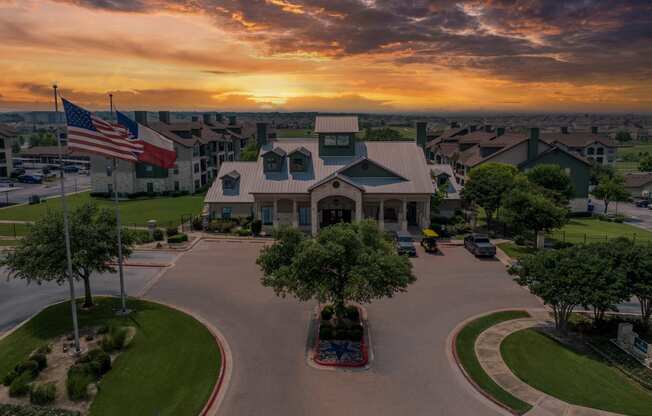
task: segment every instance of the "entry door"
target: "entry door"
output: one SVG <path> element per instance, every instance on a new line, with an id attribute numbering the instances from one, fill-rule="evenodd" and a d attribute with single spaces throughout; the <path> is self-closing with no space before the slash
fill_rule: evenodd
<path id="1" fill-rule="evenodd" d="M 407 205 L 407 211 L 406 213 L 408 225 L 410 225 L 414 226 L 418 225 L 417 218 L 417 203 L 415 202 L 409 202 Z"/>

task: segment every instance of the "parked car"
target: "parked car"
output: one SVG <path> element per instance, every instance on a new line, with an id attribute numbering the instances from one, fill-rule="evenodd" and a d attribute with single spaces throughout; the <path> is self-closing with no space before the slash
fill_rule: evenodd
<path id="1" fill-rule="evenodd" d="M 17 178 L 20 176 L 25 174 L 27 170 L 23 169 L 14 169 L 11 173 L 10 177 L 13 178 Z"/>
<path id="2" fill-rule="evenodd" d="M 496 248 L 490 241 L 488 236 L 483 234 L 474 234 L 467 235 L 464 240 L 464 245 L 466 249 L 477 257 L 491 257 L 495 256 L 496 252 Z"/>
<path id="3" fill-rule="evenodd" d="M 637 207 L 646 208 L 650 205 L 650 201 L 646 199 L 635 200 L 635 204 Z"/>
<path id="4" fill-rule="evenodd" d="M 43 176 L 33 175 L 22 175 L 18 177 L 18 181 L 22 183 L 40 184 L 43 180 Z"/>
<path id="5" fill-rule="evenodd" d="M 79 167 L 73 165 L 69 165 L 64 167 L 64 172 L 67 173 L 75 173 L 79 172 Z"/>
<path id="6" fill-rule="evenodd" d="M 4 187 L 2 188 L 9 187 L 14 187 L 14 182 L 9 179 L 0 179 L 0 187 Z"/>
<path id="7" fill-rule="evenodd" d="M 397 232 L 396 235 L 396 244 L 397 250 L 399 255 L 407 255 L 411 257 L 416 256 L 416 249 L 414 245 L 412 236 L 406 232 Z"/>

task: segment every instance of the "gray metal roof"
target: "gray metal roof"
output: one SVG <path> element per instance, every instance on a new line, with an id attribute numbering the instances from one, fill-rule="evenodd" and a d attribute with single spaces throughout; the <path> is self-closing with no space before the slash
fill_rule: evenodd
<path id="1" fill-rule="evenodd" d="M 316 116 L 315 125 L 315 133 L 355 133 L 359 132 L 358 120 L 358 116 Z"/>
<path id="2" fill-rule="evenodd" d="M 312 153 L 306 171 L 302 172 L 289 172 L 288 157 L 284 159 L 280 172 L 264 172 L 262 158 L 258 158 L 257 162 L 226 162 L 221 165 L 218 177 L 226 172 L 237 171 L 241 176 L 239 183 L 239 196 L 231 195 L 223 195 L 222 184 L 218 179 L 214 182 L 206 197 L 205 202 L 253 202 L 253 196 L 247 197 L 243 194 L 308 194 L 311 186 L 338 172 L 343 176 L 343 168 L 356 163 L 365 158 L 401 176 L 397 177 L 346 177 L 367 194 L 432 194 L 434 190 L 430 171 L 421 148 L 414 142 L 392 141 L 356 142 L 356 156 L 319 157 L 318 141 L 314 139 L 299 140 L 295 139 L 277 140 L 262 147 L 261 154 L 275 148 L 281 148 L 289 154 L 301 146 Z"/>

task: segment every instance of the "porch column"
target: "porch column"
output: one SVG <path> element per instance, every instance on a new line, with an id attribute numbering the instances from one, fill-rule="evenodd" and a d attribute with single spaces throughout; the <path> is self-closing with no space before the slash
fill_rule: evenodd
<path id="1" fill-rule="evenodd" d="M 278 200 L 275 198 L 274 197 L 273 204 L 273 215 L 272 217 L 273 221 L 273 225 L 275 228 L 278 224 L 278 210 L 277 212 L 278 206 Z"/>
<path id="2" fill-rule="evenodd" d="M 299 221 L 298 218 L 298 214 L 297 203 L 296 199 L 293 199 L 293 204 L 292 219 L 292 223 L 293 227 L 298 228 Z"/>
<path id="3" fill-rule="evenodd" d="M 363 217 L 363 210 L 362 195 L 359 195 L 355 202 L 356 216 L 355 215 L 356 221 L 361 221 Z"/>
<path id="4" fill-rule="evenodd" d="M 402 206 L 400 216 L 400 230 L 404 232 L 408 231 L 407 230 L 407 215 L 406 217 L 407 209 L 407 200 L 403 198 L 402 202 Z"/>
<path id="5" fill-rule="evenodd" d="M 258 202 L 254 201 L 253 206 L 253 216 L 254 220 L 258 220 L 262 218 L 260 218 L 259 207 Z"/>
<path id="6" fill-rule="evenodd" d="M 423 207 L 422 224 L 421 228 L 426 228 L 430 226 L 430 201 L 424 201 L 423 203 Z"/>
<path id="7" fill-rule="evenodd" d="M 384 230 L 384 200 L 380 200 L 379 207 L 378 217 L 378 221 L 379 227 L 381 231 Z"/>
<path id="8" fill-rule="evenodd" d="M 316 200 L 312 198 L 311 199 L 311 232 L 313 236 L 316 236 L 318 231 L 318 205 Z"/>

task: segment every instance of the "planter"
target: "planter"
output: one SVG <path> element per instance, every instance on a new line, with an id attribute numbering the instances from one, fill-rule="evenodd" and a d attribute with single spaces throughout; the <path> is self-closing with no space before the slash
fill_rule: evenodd
<path id="1" fill-rule="evenodd" d="M 326 322 L 318 318 L 318 325 L 315 325 L 316 331 L 315 342 L 313 348 L 313 359 L 315 363 L 325 366 L 351 368 L 367 366 L 368 360 L 368 330 L 362 317 L 364 312 L 360 308 L 356 306 L 359 316 L 358 321 L 353 323 L 354 328 L 348 330 L 337 328 L 333 331 L 335 336 L 329 336 L 327 340 L 320 337 L 322 325 L 326 325 Z M 359 330 L 355 328 L 361 328 L 359 337 L 355 336 Z"/>

